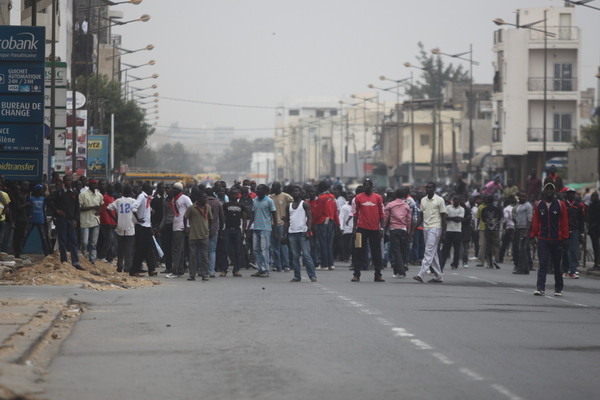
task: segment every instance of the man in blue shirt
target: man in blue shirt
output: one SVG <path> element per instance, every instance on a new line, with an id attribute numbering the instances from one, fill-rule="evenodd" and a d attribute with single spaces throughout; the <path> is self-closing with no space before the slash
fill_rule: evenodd
<path id="1" fill-rule="evenodd" d="M 253 231 L 253 249 L 256 257 L 258 272 L 252 275 L 255 277 L 268 277 L 270 273 L 269 266 L 270 261 L 269 256 L 271 241 L 272 226 L 277 226 L 277 216 L 275 204 L 272 199 L 267 196 L 269 189 L 267 185 L 262 184 L 257 187 L 257 196 L 254 200 L 253 205 L 253 214 L 249 225 Z M 274 231 L 272 236 L 273 240 L 280 240 L 277 231 Z"/>

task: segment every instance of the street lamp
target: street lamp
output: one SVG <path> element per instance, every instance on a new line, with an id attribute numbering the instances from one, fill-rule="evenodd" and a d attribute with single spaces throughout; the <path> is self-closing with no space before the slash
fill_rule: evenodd
<path id="1" fill-rule="evenodd" d="M 544 35 L 544 46 L 543 51 L 544 57 L 543 68 L 544 66 L 543 77 L 543 127 L 542 125 L 543 133 L 543 156 L 542 154 L 543 171 L 546 167 L 547 157 L 547 81 L 547 62 L 548 64 L 547 55 L 548 51 L 547 38 L 550 37 L 554 38 L 557 34 L 547 31 L 547 9 L 544 9 L 544 19 L 526 24 L 522 25 L 509 23 L 499 18 L 493 20 L 493 23 L 499 26 L 507 25 L 516 27 L 517 29 L 522 28 L 543 33 Z M 542 22 L 545 24 L 543 29 L 534 28 L 534 26 Z"/>
<path id="2" fill-rule="evenodd" d="M 364 137 L 363 146 L 364 154 L 363 159 L 366 160 L 367 158 L 367 131 L 368 127 L 367 118 L 367 101 L 372 101 L 378 96 L 368 97 L 362 97 L 352 94 L 351 98 L 360 100 L 363 105 L 364 132 Z M 363 172 L 366 177 L 366 163 L 367 162 L 363 161 Z"/>
<path id="3" fill-rule="evenodd" d="M 410 80 L 410 103 L 411 125 L 411 166 L 409 176 L 409 182 L 414 184 L 415 180 L 415 134 L 414 111 L 414 101 L 413 103 L 414 97 L 413 74 L 411 70 L 411 77 L 398 80 L 391 79 L 384 76 L 380 76 L 379 80 L 386 81 L 391 81 L 397 83 L 398 105 L 399 108 L 399 93 L 400 83 Z M 400 137 L 398 137 L 398 154 L 400 151 Z M 400 130 L 398 124 L 398 135 L 400 135 Z M 397 156 L 400 163 L 400 154 Z M 410 63 L 404 63 L 409 65 L 410 67 Z M 399 118 L 398 123 L 399 125 Z"/>
<path id="4" fill-rule="evenodd" d="M 586 4 L 594 0 L 580 0 L 576 1 L 572 0 L 565 0 L 565 2 L 570 4 L 583 6 L 600 11 L 600 8 L 599 8 Z"/>
<path id="5" fill-rule="evenodd" d="M 449 54 L 442 52 L 437 48 L 432 49 L 431 52 L 436 55 L 442 55 L 462 60 L 469 62 L 470 69 L 469 90 L 469 96 L 467 106 L 469 117 L 469 148 L 468 173 L 468 181 L 471 182 L 472 174 L 472 160 L 474 156 L 474 141 L 473 118 L 474 111 L 473 106 L 474 94 L 473 87 L 474 83 L 473 70 L 473 65 L 479 65 L 479 62 L 473 60 L 473 47 L 471 43 L 469 51 L 455 54 Z M 469 54 L 468 59 L 462 56 Z"/>

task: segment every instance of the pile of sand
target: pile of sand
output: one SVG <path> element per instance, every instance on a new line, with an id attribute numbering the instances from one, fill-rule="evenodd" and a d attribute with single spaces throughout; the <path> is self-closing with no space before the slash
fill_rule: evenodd
<path id="1" fill-rule="evenodd" d="M 0 279 L 3 284 L 26 285 L 80 285 L 84 288 L 100 290 L 125 289 L 147 287 L 160 284 L 157 279 L 131 277 L 126 273 L 120 273 L 116 271 L 116 267 L 106 262 L 96 261 L 94 266 L 80 255 L 80 262 L 86 271 L 77 270 L 69 263 L 61 263 L 58 255 L 50 255 L 30 265 L 17 269 L 5 270 Z"/>

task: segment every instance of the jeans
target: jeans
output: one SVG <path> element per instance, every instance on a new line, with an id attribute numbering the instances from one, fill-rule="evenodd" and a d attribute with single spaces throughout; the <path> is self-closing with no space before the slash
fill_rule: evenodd
<path id="1" fill-rule="evenodd" d="M 179 275 L 183 275 L 185 270 L 185 235 L 184 231 L 172 231 L 172 258 L 173 262 L 171 270 L 173 274 Z"/>
<path id="2" fill-rule="evenodd" d="M 240 269 L 242 257 L 241 250 L 241 233 L 240 228 L 226 228 L 219 233 L 223 236 L 223 241 L 224 251 L 226 255 L 228 255 L 233 264 L 233 272 L 235 273 L 239 271 Z M 228 268 L 228 264 L 224 264 L 224 269 L 221 269 L 222 272 L 227 272 Z"/>
<path id="3" fill-rule="evenodd" d="M 300 256 L 302 256 L 304 265 L 308 274 L 309 278 L 316 278 L 315 267 L 310 254 L 310 243 L 305 233 L 301 232 L 302 233 L 292 233 L 288 234 L 288 238 L 291 255 L 290 261 L 294 271 L 294 279 L 301 280 L 301 273 Z"/>
<path id="4" fill-rule="evenodd" d="M 570 232 L 567 249 L 563 253 L 563 273 L 574 274 L 577 270 L 578 263 L 580 250 L 579 245 L 579 230 L 575 230 Z"/>
<path id="5" fill-rule="evenodd" d="M 76 228 L 72 228 L 71 221 L 63 217 L 56 217 L 56 228 L 59 244 L 59 249 L 61 262 L 67 262 L 67 251 L 71 252 L 71 262 L 73 266 L 79 265 L 77 235 Z"/>
<path id="6" fill-rule="evenodd" d="M 81 228 L 81 246 L 83 252 L 88 252 L 88 257 L 90 262 L 94 265 L 96 258 L 96 247 L 98 239 L 99 233 L 99 226 L 94 226 L 96 227 Z"/>
<path id="7" fill-rule="evenodd" d="M 555 292 L 561 292 L 563 288 L 563 281 L 562 272 L 560 266 L 562 249 L 560 241 L 554 240 L 546 240 L 538 239 L 538 249 L 539 267 L 537 277 L 537 290 L 545 290 L 546 276 L 549 265 L 552 264 L 554 272 L 555 286 Z"/>
<path id="8" fill-rule="evenodd" d="M 270 273 L 269 264 L 269 255 L 271 238 L 272 232 L 264 230 L 253 230 L 253 249 L 254 253 L 255 253 L 258 271 L 269 274 Z"/>
<path id="9" fill-rule="evenodd" d="M 190 277 L 195 277 L 197 273 L 200 277 L 206 278 L 209 273 L 208 264 L 209 243 L 209 239 L 207 238 L 205 239 L 195 239 L 189 240 L 190 260 L 190 266 L 189 273 Z"/>
<path id="10" fill-rule="evenodd" d="M 443 273 L 440 265 L 438 251 L 438 247 L 441 236 L 441 228 L 428 228 L 423 230 L 425 243 L 425 250 L 420 271 L 419 270 L 418 276 L 423 278 L 429 268 L 432 268 L 435 274 L 435 278 L 438 280 L 443 280 Z"/>
<path id="11" fill-rule="evenodd" d="M 506 229 L 502 237 L 500 251 L 499 250 L 498 261 L 503 264 L 505 254 L 510 244 L 512 244 L 513 259 L 515 256 L 515 249 L 514 242 L 515 244 L 514 238 L 515 228 Z"/>
<path id="12" fill-rule="evenodd" d="M 405 275 L 406 273 L 405 263 L 406 263 L 409 252 L 409 237 L 407 231 L 400 229 L 395 229 L 390 231 L 390 255 L 393 255 L 392 267 L 395 275 Z"/>
<path id="13" fill-rule="evenodd" d="M 316 229 L 318 233 L 317 237 L 319 242 L 321 263 L 321 267 L 327 267 L 334 266 L 333 249 L 333 244 L 335 225 L 334 221 L 329 221 L 326 223 L 316 225 Z"/>
<path id="14" fill-rule="evenodd" d="M 353 235 L 350 233 L 344 233 L 341 237 L 341 260 L 346 262 L 350 260 L 353 245 L 352 240 Z"/>
<path id="15" fill-rule="evenodd" d="M 311 251 L 311 256 L 315 267 L 321 265 L 320 249 L 318 237 L 319 233 L 316 229 L 313 235 L 309 239 Z"/>
<path id="16" fill-rule="evenodd" d="M 289 254 L 288 245 L 282 244 L 280 240 L 283 236 L 283 230 L 284 226 L 282 225 L 276 227 L 280 239 L 276 240 L 272 237 L 271 245 L 273 253 L 273 266 L 274 270 L 280 271 L 283 269 L 289 269 L 290 264 L 289 261 Z"/>
<path id="17" fill-rule="evenodd" d="M 216 271 L 215 269 L 216 261 L 216 253 L 218 241 L 218 233 L 208 237 L 208 271 L 209 275 L 215 275 Z"/>
<path id="18" fill-rule="evenodd" d="M 498 252 L 499 244 L 499 231 L 490 230 L 482 231 L 484 232 L 485 244 L 484 249 L 485 247 L 485 260 L 489 263 L 488 267 L 493 267 Z"/>
<path id="19" fill-rule="evenodd" d="M 531 262 L 530 242 L 529 237 L 527 233 L 527 229 L 523 228 L 517 228 L 515 232 L 515 244 L 513 254 L 513 262 L 515 266 L 515 270 L 520 273 L 525 274 L 529 274 Z"/>
<path id="20" fill-rule="evenodd" d="M 13 232 L 13 250 L 15 258 L 20 258 L 25 242 L 26 232 L 28 228 L 26 221 L 18 221 L 15 225 Z"/>
<path id="21" fill-rule="evenodd" d="M 594 267 L 600 267 L 600 234 L 596 232 L 589 232 L 590 240 L 592 245 L 592 249 L 594 254 Z"/>
<path id="22" fill-rule="evenodd" d="M 375 278 L 381 277 L 382 259 L 380 230 L 369 230 L 361 228 L 357 228 L 357 235 L 359 232 L 362 236 L 361 248 L 357 248 L 356 253 L 360 261 L 354 264 L 354 276 L 359 277 L 361 276 L 361 266 L 368 266 L 369 261 L 368 258 L 368 251 L 367 242 L 368 240 L 375 271 Z"/>
<path id="23" fill-rule="evenodd" d="M 460 232 L 446 232 L 446 239 L 442 246 L 441 263 L 441 270 L 443 271 L 446 262 L 450 254 L 451 249 L 454 248 L 453 259 L 451 267 L 457 269 L 459 262 L 461 253 L 462 233 Z"/>
<path id="24" fill-rule="evenodd" d="M 424 256 L 425 242 L 423 229 L 416 229 L 414 232 L 413 242 L 412 244 L 411 261 L 415 262 L 421 260 Z"/>
<path id="25" fill-rule="evenodd" d="M 117 236 L 117 242 L 118 246 L 117 251 L 117 270 L 120 271 L 130 272 L 132 264 L 135 236 Z"/>
<path id="26" fill-rule="evenodd" d="M 115 246 L 115 233 L 116 225 L 100 225 L 100 234 L 103 239 L 102 244 L 98 252 L 98 257 L 102 259 L 106 259 L 110 263 L 116 255 Z"/>

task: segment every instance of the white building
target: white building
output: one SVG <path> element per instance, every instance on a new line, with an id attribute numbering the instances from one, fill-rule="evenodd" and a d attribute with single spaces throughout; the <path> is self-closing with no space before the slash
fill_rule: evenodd
<path id="1" fill-rule="evenodd" d="M 534 8 L 517 10 L 517 27 L 503 28 L 495 32 L 494 45 L 496 74 L 494 80 L 494 130 L 492 148 L 492 155 L 503 156 L 506 174 L 522 187 L 530 169 L 534 168 L 541 174 L 547 161 L 558 156 L 565 156 L 579 134 L 579 110 L 580 96 L 578 78 L 580 74 L 580 31 L 574 24 L 575 8 Z M 533 24 L 527 28 L 522 27 L 528 24 Z M 544 143 L 546 154 L 544 160 Z"/>

